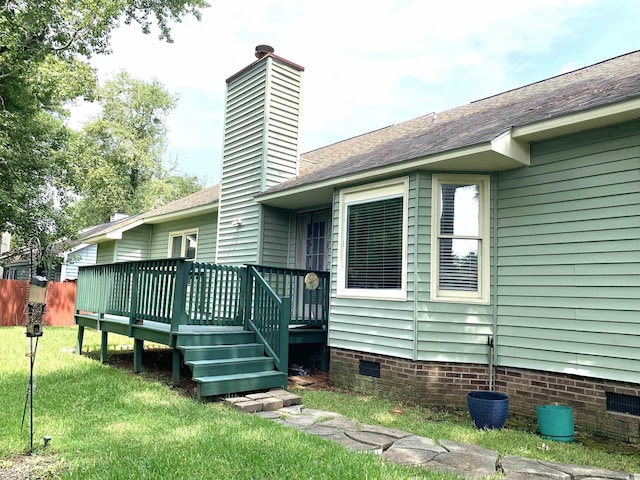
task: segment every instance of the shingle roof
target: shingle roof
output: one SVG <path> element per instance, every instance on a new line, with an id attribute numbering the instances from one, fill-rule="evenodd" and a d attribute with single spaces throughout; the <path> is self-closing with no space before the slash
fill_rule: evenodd
<path id="1" fill-rule="evenodd" d="M 216 203 L 219 198 L 219 185 L 213 185 L 174 201 L 166 204 L 156 209 L 145 212 L 113 222 L 109 222 L 92 228 L 87 232 L 83 232 L 79 239 L 87 239 L 104 235 L 111 232 L 121 229 L 138 222 L 169 214 L 190 210 L 198 207 L 202 207 Z"/>
<path id="2" fill-rule="evenodd" d="M 266 194 L 277 192 L 376 168 L 490 141 L 510 128 L 529 124 L 534 122 L 634 98 L 640 96 L 640 50 L 587 67 L 512 90 L 436 114 L 430 114 L 381 129 L 306 153 L 301 156 L 301 174 L 268 190 Z"/>

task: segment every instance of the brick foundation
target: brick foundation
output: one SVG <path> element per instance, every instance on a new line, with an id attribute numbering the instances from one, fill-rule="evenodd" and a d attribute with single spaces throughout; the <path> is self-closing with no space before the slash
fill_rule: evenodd
<path id="1" fill-rule="evenodd" d="M 362 393 L 377 395 L 415 405 L 444 405 L 466 408 L 466 393 L 471 390 L 488 389 L 488 370 L 486 365 L 414 361 L 392 357 L 365 353 L 342 349 L 331 348 L 330 380 L 333 385 Z M 573 407 L 576 430 L 589 432 L 603 436 L 640 444 L 640 417 L 606 411 L 606 391 L 640 397 L 640 384 L 625 383 L 558 373 L 502 367 L 495 367 L 495 389 L 508 394 L 510 398 L 510 414 L 535 418 L 535 405 L 557 403 Z M 380 362 L 380 379 L 359 374 L 359 361 Z"/>

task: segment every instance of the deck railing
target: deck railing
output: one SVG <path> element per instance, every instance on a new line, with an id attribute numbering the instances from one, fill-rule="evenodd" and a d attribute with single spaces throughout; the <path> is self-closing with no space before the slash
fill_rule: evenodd
<path id="1" fill-rule="evenodd" d="M 97 314 L 100 318 L 110 314 L 128 318 L 131 325 L 146 320 L 172 325 L 170 331 L 177 331 L 180 325 L 243 325 L 240 289 L 243 281 L 243 268 L 219 265 L 194 263 L 183 259 L 163 259 L 81 267 L 79 271 L 76 310 Z"/>
<path id="2" fill-rule="evenodd" d="M 247 266 L 245 316 L 245 328 L 255 332 L 258 339 L 265 347 L 267 354 L 273 358 L 277 370 L 286 372 L 288 369 L 289 327 L 291 320 L 291 300 L 286 297 L 280 297 L 263 278 L 255 266 Z"/>
<path id="3" fill-rule="evenodd" d="M 253 267 L 259 272 L 266 282 L 279 297 L 287 297 L 291 299 L 291 325 L 304 325 L 312 327 L 321 327 L 327 325 L 329 305 L 329 272 L 312 272 L 300 269 L 289 269 L 254 265 Z M 307 277 L 310 274 L 315 274 L 317 278 L 317 284 L 314 278 Z"/>

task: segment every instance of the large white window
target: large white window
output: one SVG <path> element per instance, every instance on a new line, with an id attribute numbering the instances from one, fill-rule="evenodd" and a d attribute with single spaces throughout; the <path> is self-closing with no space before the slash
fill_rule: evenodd
<path id="1" fill-rule="evenodd" d="M 198 231 L 196 230 L 177 232 L 171 232 L 169 235 L 169 245 L 168 258 L 174 258 L 183 257 L 189 260 L 193 260 L 196 258 L 197 248 L 197 239 Z"/>
<path id="2" fill-rule="evenodd" d="M 338 296 L 401 300 L 406 299 L 407 227 L 407 213 L 408 179 L 402 178 L 396 180 L 343 190 L 340 194 L 340 215 L 339 232 L 340 246 L 338 260 Z"/>
<path id="3" fill-rule="evenodd" d="M 431 283 L 431 299 L 435 301 L 443 301 L 473 303 L 488 303 L 490 286 L 489 231 L 489 177 L 477 175 L 433 175 L 432 218 Z"/>

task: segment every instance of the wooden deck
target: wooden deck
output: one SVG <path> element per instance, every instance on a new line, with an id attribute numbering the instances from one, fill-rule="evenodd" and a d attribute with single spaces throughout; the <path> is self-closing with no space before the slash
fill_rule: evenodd
<path id="1" fill-rule="evenodd" d="M 199 397 L 277 387 L 286 388 L 289 344 L 314 344 L 322 346 L 325 356 L 323 363 L 326 369 L 327 322 L 324 317 L 328 311 L 328 273 L 323 278 L 322 288 L 317 291 L 304 291 L 304 271 L 268 268 L 264 267 L 265 280 L 257 266 L 235 267 L 197 264 L 177 259 L 86 267 L 80 270 L 75 319 L 78 329 L 77 352 L 81 352 L 85 327 L 102 331 L 101 360 L 106 362 L 109 332 L 134 338 L 134 371 L 138 372 L 142 367 L 144 340 L 166 345 L 173 349 L 172 374 L 174 383 L 178 383 L 182 361 L 191 368 Z"/>

